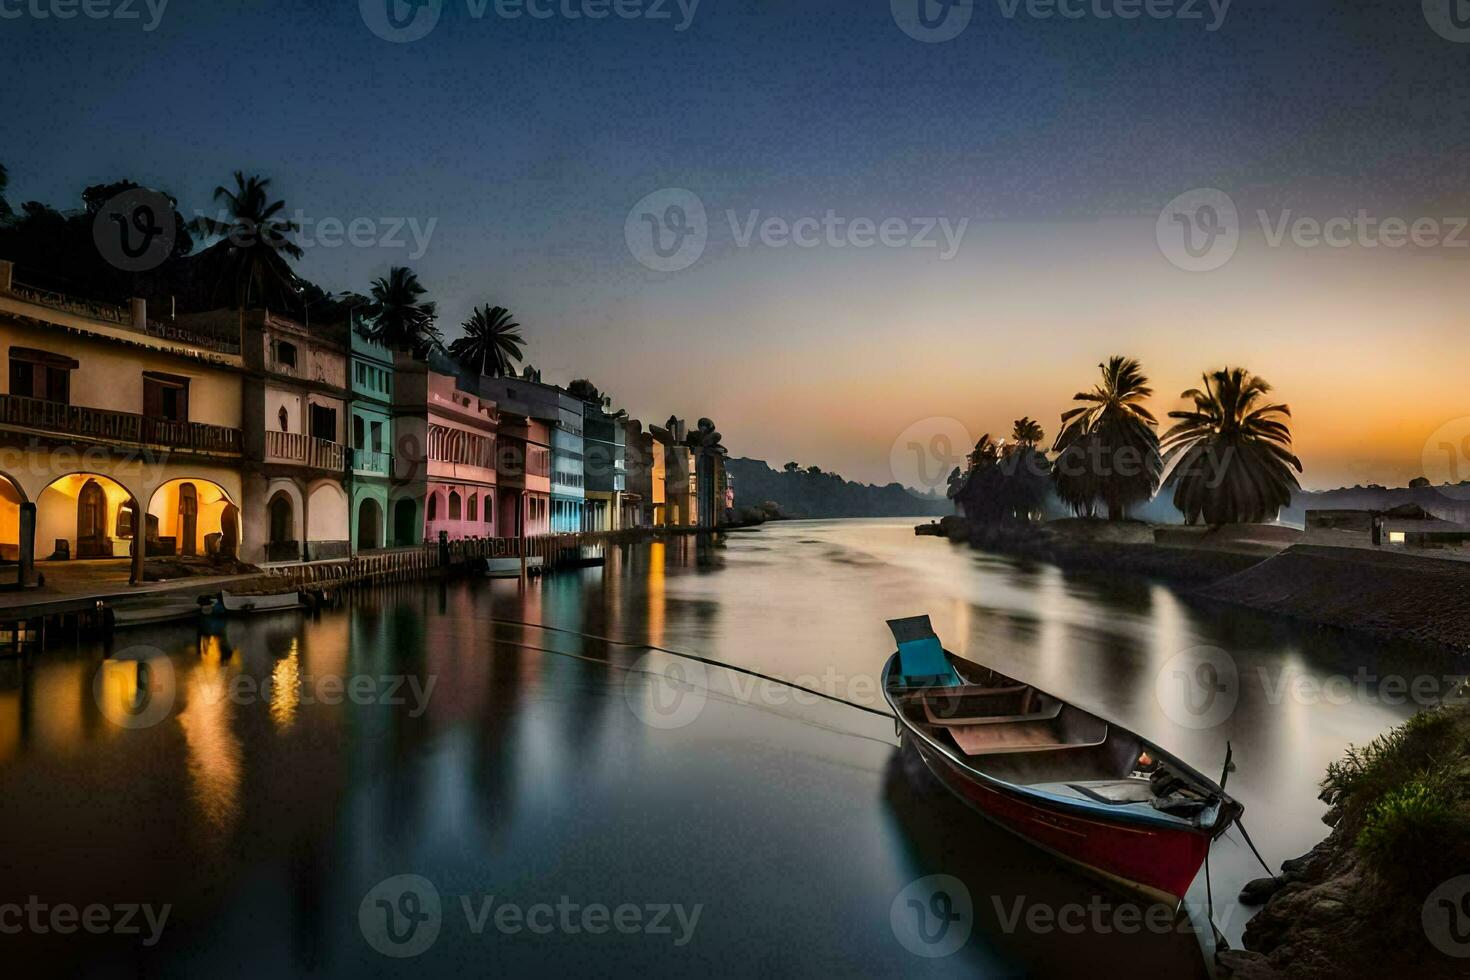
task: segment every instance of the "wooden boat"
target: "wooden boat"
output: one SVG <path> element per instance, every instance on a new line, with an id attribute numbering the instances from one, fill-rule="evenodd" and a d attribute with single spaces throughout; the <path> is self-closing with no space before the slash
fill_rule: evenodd
<path id="1" fill-rule="evenodd" d="M 1104 878 L 1154 899 L 1177 905 L 1185 896 L 1214 840 L 1239 819 L 1244 809 L 1223 788 L 1159 746 L 1061 699 L 943 649 L 926 616 L 889 621 L 899 648 L 884 665 L 883 688 L 905 742 L 916 750 L 930 771 L 957 797 L 984 816 L 1033 843 Z"/>
<path id="2" fill-rule="evenodd" d="M 108 613 L 114 629 L 200 619 L 202 607 L 193 599 L 174 596 L 129 601 L 109 607 Z"/>
<path id="3" fill-rule="evenodd" d="M 234 594 L 222 590 L 215 608 L 217 612 L 229 615 L 264 613 L 303 609 L 305 605 L 299 592 L 291 592 L 275 594 L 251 595 Z"/>

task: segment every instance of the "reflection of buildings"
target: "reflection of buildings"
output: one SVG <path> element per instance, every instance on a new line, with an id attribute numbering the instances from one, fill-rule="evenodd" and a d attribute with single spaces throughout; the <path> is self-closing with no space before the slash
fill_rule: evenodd
<path id="1" fill-rule="evenodd" d="M 0 440 L 13 461 L 0 476 L 0 558 L 17 563 L 26 577 L 35 558 L 104 558 L 133 556 L 133 578 L 141 580 L 144 550 L 132 547 L 140 534 L 149 544 L 145 551 L 199 554 L 211 549 L 232 550 L 240 543 L 243 366 L 239 333 L 210 324 L 190 325 L 152 314 L 140 298 L 124 306 L 85 300 L 25 283 L 22 270 L 0 260 L 0 360 L 7 389 L 0 397 Z"/>

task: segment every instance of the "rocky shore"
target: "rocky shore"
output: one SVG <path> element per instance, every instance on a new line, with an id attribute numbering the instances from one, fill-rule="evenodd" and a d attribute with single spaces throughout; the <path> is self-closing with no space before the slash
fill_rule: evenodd
<path id="1" fill-rule="evenodd" d="M 1240 980 L 1294 978 L 1347 980 L 1400 976 L 1445 980 L 1470 976 L 1470 708 L 1464 699 L 1422 714 L 1365 747 L 1351 747 L 1343 760 L 1331 767 L 1323 783 L 1323 798 L 1332 805 L 1323 820 L 1334 828 L 1329 836 L 1308 854 L 1284 864 L 1280 882 L 1262 910 L 1246 926 L 1242 949 L 1218 954 L 1219 975 Z"/>

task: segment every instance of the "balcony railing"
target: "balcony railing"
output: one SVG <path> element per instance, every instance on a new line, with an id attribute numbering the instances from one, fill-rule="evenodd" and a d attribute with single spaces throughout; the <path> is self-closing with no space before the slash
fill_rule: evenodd
<path id="1" fill-rule="evenodd" d="M 148 319 L 143 313 L 143 322 L 136 321 L 132 307 L 77 297 L 12 281 L 10 293 L 28 302 L 66 313 L 110 323 L 160 339 L 203 348 L 223 354 L 238 355 L 241 349 L 238 328 L 227 325 L 213 326 L 192 323 L 185 327 L 166 320 Z"/>
<path id="2" fill-rule="evenodd" d="M 364 449 L 350 449 L 353 471 L 387 476 L 391 472 L 392 458 L 391 454 Z"/>
<path id="3" fill-rule="evenodd" d="M 292 463 L 313 468 L 340 472 L 346 469 L 347 449 L 341 444 L 300 433 L 293 433 L 268 430 L 266 434 L 265 454 L 267 462 L 281 462 Z"/>
<path id="4" fill-rule="evenodd" d="M 13 395 L 0 395 L 0 423 L 50 431 L 71 437 L 102 442 L 166 447 L 170 449 L 193 452 L 239 454 L 241 450 L 241 433 L 239 429 L 193 422 L 179 422 L 129 413 L 72 405 Z"/>

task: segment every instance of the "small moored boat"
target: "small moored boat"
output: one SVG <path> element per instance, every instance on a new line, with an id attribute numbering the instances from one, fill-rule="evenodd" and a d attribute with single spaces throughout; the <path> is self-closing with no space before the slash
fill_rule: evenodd
<path id="1" fill-rule="evenodd" d="M 943 650 L 927 616 L 889 621 L 898 649 L 885 664 L 882 687 L 898 721 L 902 738 L 951 792 L 982 815 L 1035 844 L 1105 878 L 1155 899 L 1175 904 L 1182 900 L 1207 857 L 1212 842 L 1241 817 L 1244 808 L 1217 784 L 1171 754 L 1135 734 L 1034 687 Z"/>
<path id="2" fill-rule="evenodd" d="M 228 615 L 263 613 L 302 609 L 306 606 L 299 592 L 254 595 L 236 594 L 222 590 L 215 611 Z"/>

